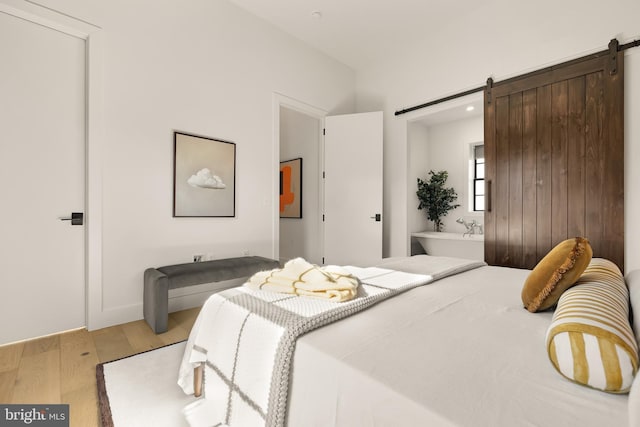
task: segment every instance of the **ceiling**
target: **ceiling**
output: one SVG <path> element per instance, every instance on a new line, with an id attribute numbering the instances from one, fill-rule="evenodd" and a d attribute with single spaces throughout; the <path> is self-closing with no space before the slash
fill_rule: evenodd
<path id="1" fill-rule="evenodd" d="M 486 3 L 479 2 L 475 0 L 272 0 L 228 0 L 233 3 L 356 70 L 389 57 L 394 51 L 412 41 L 437 36 L 445 27 L 469 18 L 486 7 Z"/>
<path id="2" fill-rule="evenodd" d="M 381 61 L 387 61 L 401 48 L 414 46 L 427 39 L 435 40 L 454 25 L 462 25 L 469 20 L 477 21 L 479 15 L 491 4 L 502 0 L 485 0 L 481 8 L 477 0 L 266 0 L 229 0 L 229 1 L 356 70 Z M 425 115 L 414 120 L 426 127 L 481 115 L 483 111 L 482 93 L 430 107 Z M 474 111 L 466 111 L 469 105 L 474 107 Z"/>

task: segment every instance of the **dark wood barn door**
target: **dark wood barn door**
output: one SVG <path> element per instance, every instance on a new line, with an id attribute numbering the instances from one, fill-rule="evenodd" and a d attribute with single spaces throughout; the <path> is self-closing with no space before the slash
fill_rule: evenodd
<path id="1" fill-rule="evenodd" d="M 531 269 L 554 245 L 570 237 L 583 236 L 589 238 L 595 257 L 609 258 L 623 270 L 624 251 L 623 92 L 623 52 L 617 52 L 617 42 L 607 54 L 596 54 L 493 85 L 489 82 L 485 94 L 485 144 L 487 205 L 485 215 L 485 259 L 489 264 Z"/>

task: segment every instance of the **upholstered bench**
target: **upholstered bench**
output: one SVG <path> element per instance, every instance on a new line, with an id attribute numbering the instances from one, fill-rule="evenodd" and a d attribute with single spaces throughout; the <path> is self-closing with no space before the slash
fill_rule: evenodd
<path id="1" fill-rule="evenodd" d="M 241 257 L 173 265 L 156 268 L 148 268 L 144 273 L 144 295 L 143 304 L 144 318 L 156 334 L 166 332 L 168 328 L 168 289 L 176 289 L 201 284 L 224 281 L 237 278 L 248 277 L 259 271 L 268 270 L 279 267 L 278 261 L 257 256 Z"/>

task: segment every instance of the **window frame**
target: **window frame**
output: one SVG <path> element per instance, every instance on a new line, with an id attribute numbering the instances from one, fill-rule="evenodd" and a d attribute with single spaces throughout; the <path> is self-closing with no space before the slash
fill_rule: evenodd
<path id="1" fill-rule="evenodd" d="M 485 179 L 484 177 L 480 178 L 478 176 L 478 165 L 485 165 L 484 155 L 481 162 L 478 161 L 479 157 L 476 157 L 476 149 L 479 145 L 484 147 L 484 141 L 469 143 L 469 174 L 468 178 L 469 188 L 469 210 L 468 208 L 469 213 L 483 214 L 485 210 L 484 209 L 477 209 L 477 201 L 478 197 L 484 197 L 484 185 L 481 186 L 482 190 L 482 193 L 477 192 L 477 183 L 480 182 L 484 183 Z"/>

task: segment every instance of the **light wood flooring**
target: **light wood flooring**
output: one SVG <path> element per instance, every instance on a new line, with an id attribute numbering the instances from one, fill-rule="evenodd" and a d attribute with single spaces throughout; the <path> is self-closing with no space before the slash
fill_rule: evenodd
<path id="1" fill-rule="evenodd" d="M 187 339 L 200 308 L 195 308 L 169 314 L 169 329 L 166 333 L 155 335 L 146 322 L 142 320 L 88 332 L 86 329 L 63 333 L 10 345 L 0 346 L 0 403 L 9 404 L 48 404 L 65 403 L 70 405 L 70 427 L 91 427 L 100 425 L 95 370 L 96 364 L 117 359 Z"/>

